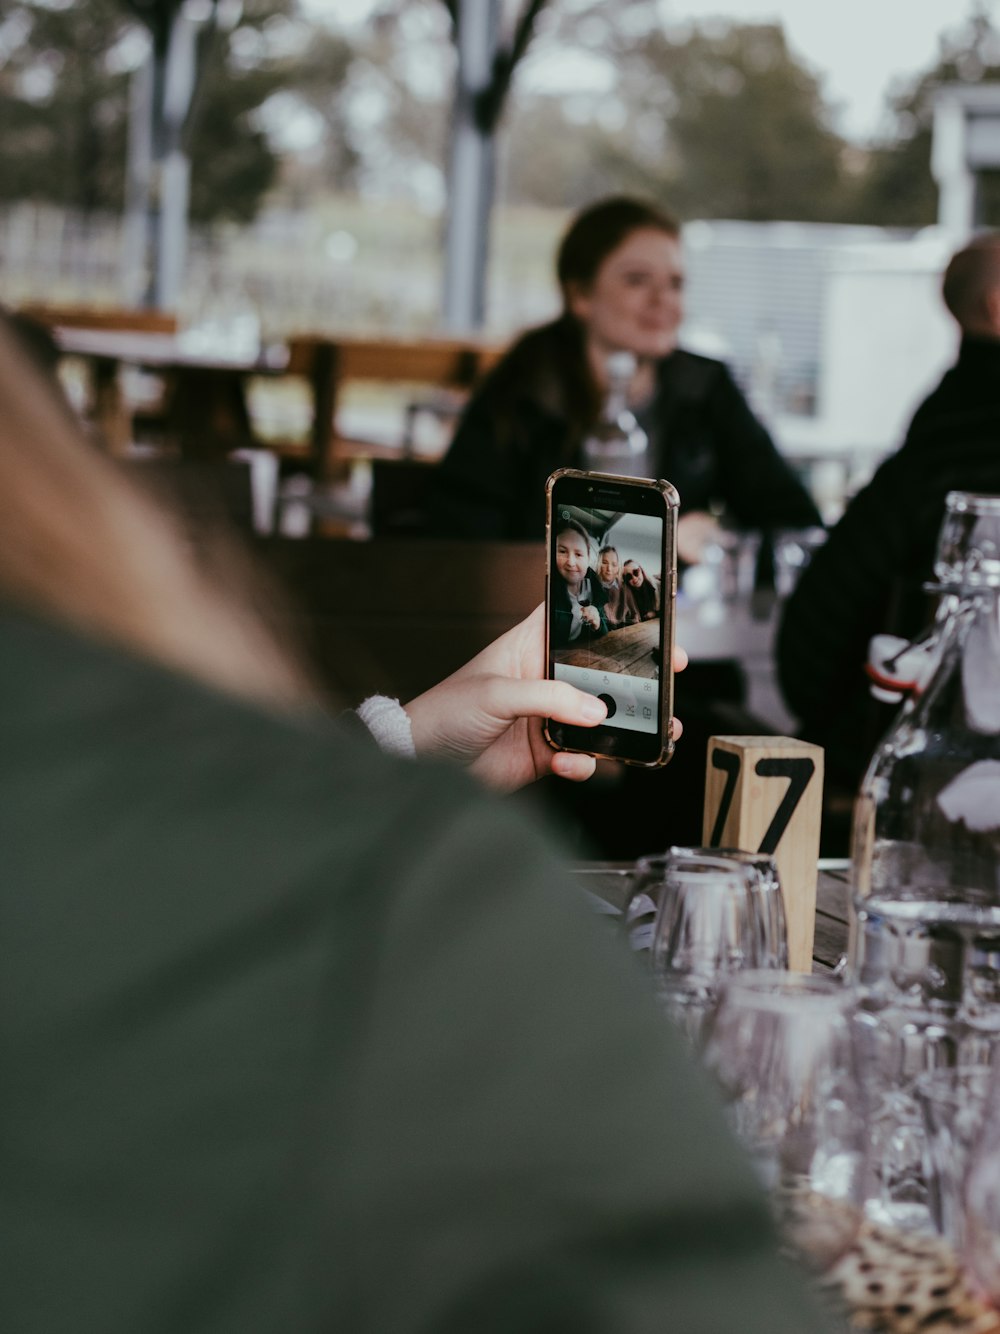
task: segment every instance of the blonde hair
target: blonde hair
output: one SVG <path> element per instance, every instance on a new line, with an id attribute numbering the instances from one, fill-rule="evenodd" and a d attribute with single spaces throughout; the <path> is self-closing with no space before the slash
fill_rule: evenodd
<path id="1" fill-rule="evenodd" d="M 173 517 L 131 481 L 121 466 L 86 443 L 40 374 L 25 358 L 6 330 L 0 328 L 0 597 L 63 621 L 88 634 L 111 641 L 224 690 L 285 709 L 314 702 L 317 696 L 304 669 L 284 650 L 255 607 L 202 569 Z"/>

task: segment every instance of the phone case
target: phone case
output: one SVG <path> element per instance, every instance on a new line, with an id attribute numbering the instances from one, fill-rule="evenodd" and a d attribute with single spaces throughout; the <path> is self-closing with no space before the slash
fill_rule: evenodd
<path id="1" fill-rule="evenodd" d="M 612 759 L 638 767 L 655 768 L 664 766 L 673 754 L 673 659 L 677 578 L 676 536 L 679 495 L 672 483 L 662 479 L 648 479 L 562 468 L 551 474 L 546 483 L 546 556 L 545 657 L 547 676 L 551 671 L 550 639 L 551 620 L 553 492 L 558 482 L 565 478 L 596 483 L 626 484 L 647 487 L 658 492 L 664 499 L 664 563 L 660 594 L 662 630 L 660 644 L 659 706 L 661 719 L 666 720 L 660 736 L 661 745 L 659 755 L 651 760 L 633 758 L 623 754 L 610 755 L 606 752 L 562 745 L 552 738 L 547 720 L 544 729 L 545 740 L 554 749 Z M 669 592 L 665 591 L 669 569 Z"/>

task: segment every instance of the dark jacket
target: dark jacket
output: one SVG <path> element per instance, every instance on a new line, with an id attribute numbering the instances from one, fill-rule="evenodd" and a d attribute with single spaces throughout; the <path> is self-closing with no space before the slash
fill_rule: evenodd
<path id="1" fill-rule="evenodd" d="M 916 412 L 901 448 L 881 465 L 870 483 L 852 500 L 787 601 L 777 643 L 779 679 L 788 707 L 800 719 L 802 735 L 827 747 L 829 772 L 847 785 L 857 781 L 894 710 L 871 701 L 864 670 L 870 638 L 881 631 L 914 637 L 928 621 L 930 607 L 921 587 L 932 576 L 933 558 L 947 494 L 951 488 L 1000 494 L 1000 341 L 965 339 L 956 364 Z"/>
<path id="2" fill-rule="evenodd" d="M 797 1334 L 822 1327 L 794 1276 L 779 1261 L 763 1204 L 714 1104 L 634 974 L 531 823 L 453 772 L 386 759 L 371 743 L 317 717 L 283 721 L 129 656 L 19 615 L 0 612 L 0 1062 L 0 1328 L 13 1334 L 123 1334 L 159 1330 L 203 1334 L 458 1334 L 563 1328 L 636 1334 L 673 1329 L 712 1334 Z"/>
<path id="3" fill-rule="evenodd" d="M 608 633 L 609 627 L 605 611 L 607 594 L 593 569 L 588 569 L 586 578 L 590 581 L 591 604 L 597 608 L 600 616 L 600 623 L 597 629 L 592 629 L 584 623 L 576 640 L 570 638 L 572 623 L 572 605 L 565 582 L 559 574 L 555 572 L 552 579 L 550 612 L 551 616 L 550 638 L 553 649 L 574 646 L 584 647 L 592 640 Z"/>
<path id="4" fill-rule="evenodd" d="M 563 321 L 524 334 L 487 378 L 466 409 L 448 453 L 434 473 L 430 503 L 431 529 L 439 536 L 491 539 L 529 540 L 544 536 L 546 478 L 558 466 L 581 466 L 582 429 L 573 425 L 578 414 L 571 396 L 579 392 L 558 369 L 564 354 L 559 342 Z M 655 397 L 639 417 L 651 440 L 658 476 L 672 482 L 680 493 L 682 512 L 722 505 L 732 522 L 741 527 L 807 527 L 821 522 L 815 506 L 753 414 L 724 364 L 680 349 L 658 363 Z"/>

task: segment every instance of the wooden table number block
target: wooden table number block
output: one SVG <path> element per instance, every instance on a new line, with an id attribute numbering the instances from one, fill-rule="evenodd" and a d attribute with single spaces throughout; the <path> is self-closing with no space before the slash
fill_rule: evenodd
<path id="1" fill-rule="evenodd" d="M 709 742 L 703 832 L 704 845 L 768 853 L 775 858 L 783 893 L 788 935 L 790 968 L 796 971 L 811 972 L 823 779 L 823 748 L 791 738 L 776 736 L 715 736 Z"/>

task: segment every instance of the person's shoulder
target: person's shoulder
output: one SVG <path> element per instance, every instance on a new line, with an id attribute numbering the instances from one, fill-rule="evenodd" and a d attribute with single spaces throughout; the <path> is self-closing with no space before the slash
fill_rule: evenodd
<path id="1" fill-rule="evenodd" d="M 514 419 L 521 422 L 562 418 L 566 411 L 566 393 L 562 368 L 565 351 L 560 342 L 559 320 L 527 330 L 519 335 L 478 385 L 469 406 L 469 410 L 487 418 L 494 424 Z"/>
<path id="2" fill-rule="evenodd" d="M 524 375 L 551 364 L 555 361 L 560 344 L 560 321 L 553 321 L 548 323 L 532 327 L 518 334 L 485 379 L 484 384 L 490 384 L 502 381 L 513 373 Z"/>
<path id="3" fill-rule="evenodd" d="M 725 362 L 678 346 L 671 354 L 661 360 L 658 367 L 658 378 L 661 386 L 679 397 L 691 399 L 706 399 L 721 388 L 734 385 L 733 377 Z"/>
<path id="4" fill-rule="evenodd" d="M 454 827 L 475 824 L 484 802 L 500 805 L 456 768 L 386 756 L 352 714 L 340 716 L 316 708 L 282 714 L 229 695 L 149 661 L 32 616 L 0 610 L 0 786 L 12 828 L 53 828 L 66 837 L 68 857 L 85 845 L 131 865 L 164 858 L 167 846 L 191 844 L 192 876 L 208 877 L 212 864 L 255 881 L 277 875 L 282 884 L 324 883 L 331 893 L 366 879 L 375 861 L 396 878 L 421 847 L 447 850 Z"/>
<path id="5" fill-rule="evenodd" d="M 236 696 L 122 648 L 30 614 L 4 609 L 0 614 L 0 719 L 8 752 L 33 757 L 40 766 L 71 768 L 78 763 L 91 773 L 94 791 L 150 783 L 169 786 L 173 776 L 195 804 L 211 793 L 220 802 L 237 793 L 248 797 L 255 788 L 264 803 L 270 790 L 285 785 L 306 792 L 311 781 L 338 786 L 341 775 L 371 776 L 390 784 L 407 766 L 390 764 L 355 718 L 307 704 L 294 711 L 274 709 Z"/>

